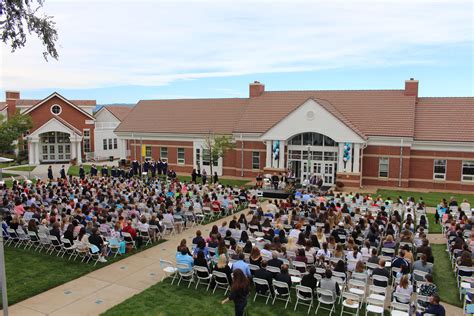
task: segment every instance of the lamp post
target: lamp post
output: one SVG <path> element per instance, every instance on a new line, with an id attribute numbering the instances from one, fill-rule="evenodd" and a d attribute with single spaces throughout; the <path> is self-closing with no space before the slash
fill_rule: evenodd
<path id="1" fill-rule="evenodd" d="M 2 296 L 3 312 L 4 316 L 8 316 L 8 307 L 7 290 L 5 265 L 4 254 L 4 247 L 3 243 L 4 241 L 3 232 L 3 228 L 0 232 L 0 279 Z M 3 214 L 4 210 L 0 208 L 0 224 L 3 220 Z"/>

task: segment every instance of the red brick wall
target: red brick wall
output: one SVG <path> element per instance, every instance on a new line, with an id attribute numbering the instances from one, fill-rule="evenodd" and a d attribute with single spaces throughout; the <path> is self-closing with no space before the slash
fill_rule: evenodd
<path id="1" fill-rule="evenodd" d="M 408 147 L 404 147 L 403 152 L 403 165 L 401 186 L 406 187 L 430 189 L 443 190 L 461 190 L 474 191 L 474 186 L 461 181 L 461 167 L 463 159 L 474 159 L 474 153 L 460 152 L 431 151 L 411 150 Z M 363 165 L 363 185 L 384 186 L 399 186 L 400 147 L 392 146 L 369 146 L 364 150 Z M 433 180 L 434 159 L 447 159 L 446 180 L 442 181 L 438 180 Z M 379 157 L 389 157 L 389 175 L 387 179 L 378 177 Z"/>
<path id="2" fill-rule="evenodd" d="M 243 141 L 243 177 L 255 177 L 258 173 L 262 171 L 265 166 L 266 158 L 266 146 L 262 142 L 258 141 Z M 235 149 L 230 151 L 225 155 L 223 163 L 223 174 L 231 176 L 242 176 L 242 141 L 236 141 Z M 252 169 L 252 152 L 260 152 L 260 170 L 256 170 Z"/>
<path id="3" fill-rule="evenodd" d="M 82 132 L 84 128 L 85 129 L 90 129 L 90 137 L 91 151 L 94 152 L 94 124 L 90 125 L 86 124 L 86 120 L 91 120 L 91 118 L 76 109 L 72 106 L 68 104 L 58 97 L 53 97 L 29 113 L 31 115 L 33 123 L 33 127 L 30 131 L 30 133 L 33 132 L 49 121 L 52 118 L 57 116 L 52 114 L 50 109 L 52 105 L 57 104 L 62 107 L 62 112 L 58 116 L 60 117 L 76 128 Z"/>

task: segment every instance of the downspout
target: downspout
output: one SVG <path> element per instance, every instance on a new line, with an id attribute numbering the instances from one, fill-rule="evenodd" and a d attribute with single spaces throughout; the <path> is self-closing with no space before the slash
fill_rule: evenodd
<path id="1" fill-rule="evenodd" d="M 403 159 L 403 138 L 401 138 L 400 149 L 400 155 L 399 172 L 399 182 L 398 186 L 401 187 L 402 181 L 402 177 Z"/>
<path id="2" fill-rule="evenodd" d="M 240 134 L 241 148 L 241 177 L 245 176 L 244 175 L 243 162 L 244 164 L 244 146 L 242 133 Z"/>
<path id="3" fill-rule="evenodd" d="M 136 140 L 133 133 L 132 132 L 132 136 L 134 143 L 133 141 L 134 159 L 136 162 Z"/>
<path id="4" fill-rule="evenodd" d="M 361 189 L 363 187 L 362 183 L 363 177 L 363 157 L 364 149 L 368 147 L 367 143 L 364 143 L 360 150 L 361 151 L 360 154 L 360 185 L 359 185 Z"/>

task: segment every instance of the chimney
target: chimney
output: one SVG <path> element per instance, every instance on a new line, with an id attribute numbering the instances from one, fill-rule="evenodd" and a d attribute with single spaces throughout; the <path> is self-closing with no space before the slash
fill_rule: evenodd
<path id="1" fill-rule="evenodd" d="M 21 99 L 20 98 L 20 92 L 16 91 L 6 91 L 7 114 L 8 118 L 10 118 L 14 115 L 16 111 L 16 108 L 17 100 Z"/>
<path id="2" fill-rule="evenodd" d="M 414 80 L 414 78 L 410 78 L 410 80 L 406 80 L 405 83 L 405 88 L 404 95 L 409 96 L 413 96 L 418 97 L 418 88 L 419 84 L 418 80 Z"/>
<path id="3" fill-rule="evenodd" d="M 250 83 L 249 88 L 249 94 L 250 98 L 255 97 L 261 96 L 265 90 L 265 85 L 257 81 L 254 81 L 254 83 Z"/>

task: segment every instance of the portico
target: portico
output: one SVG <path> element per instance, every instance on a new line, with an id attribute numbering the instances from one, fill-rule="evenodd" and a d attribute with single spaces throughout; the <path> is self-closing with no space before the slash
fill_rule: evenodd
<path id="1" fill-rule="evenodd" d="M 309 99 L 301 105 L 265 133 L 261 138 L 266 144 L 266 161 L 265 170 L 269 172 L 290 170 L 294 174 L 295 178 L 301 181 L 315 175 L 323 178 L 325 184 L 334 184 L 337 177 L 348 175 L 360 175 L 360 157 L 361 145 L 365 143 L 365 137 L 336 110 L 323 101 Z"/>
<path id="2" fill-rule="evenodd" d="M 28 142 L 29 162 L 30 165 L 37 165 L 41 163 L 62 162 L 68 162 L 72 159 L 76 158 L 78 164 L 82 163 L 82 133 L 71 125 L 58 118 L 53 118 L 36 130 L 27 137 Z"/>

